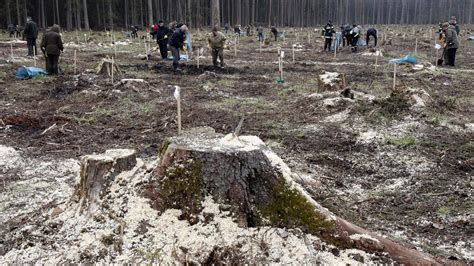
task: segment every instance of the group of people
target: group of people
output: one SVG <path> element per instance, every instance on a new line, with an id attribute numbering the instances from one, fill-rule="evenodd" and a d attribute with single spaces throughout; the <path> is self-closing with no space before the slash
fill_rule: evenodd
<path id="1" fill-rule="evenodd" d="M 153 25 L 150 33 L 156 41 L 163 59 L 168 59 L 168 50 L 170 50 L 173 58 L 173 69 L 177 71 L 182 71 L 179 66 L 180 56 L 180 52 L 186 44 L 186 35 L 189 27 L 184 23 L 171 22 L 168 27 L 161 19 L 156 25 Z M 60 33 L 60 29 L 59 25 L 52 25 L 43 35 L 40 46 L 46 60 L 46 71 L 50 74 L 58 74 L 59 70 L 58 63 L 60 54 L 64 49 Z M 456 52 L 459 47 L 458 35 L 460 30 L 455 17 L 451 17 L 450 22 L 440 23 L 439 39 L 444 49 L 443 55 L 446 65 L 451 66 L 455 65 Z M 213 66 L 218 67 L 224 67 L 224 51 L 225 43 L 227 39 L 225 34 L 216 27 L 214 27 L 208 37 L 208 43 L 211 50 Z M 336 35 L 336 49 L 342 40 L 342 46 L 350 45 L 352 52 L 356 52 L 358 43 L 360 38 L 361 29 L 356 23 L 351 26 L 343 24 L 340 28 L 341 32 Z M 38 25 L 29 17 L 22 33 L 27 42 L 28 50 L 28 56 L 32 56 L 37 55 L 36 43 L 38 35 Z M 333 24 L 330 20 L 322 30 L 322 34 L 325 39 L 324 46 L 324 50 L 331 50 L 332 41 L 336 32 Z M 368 28 L 366 36 L 366 42 L 368 46 L 371 39 L 374 39 L 374 45 L 377 46 L 377 30 L 374 28 Z M 264 41 L 264 32 L 263 27 L 258 26 L 256 31 L 259 41 Z M 8 28 L 11 37 L 18 33 L 18 27 L 11 24 Z M 138 27 L 132 25 L 131 38 L 138 38 Z M 278 34 L 278 30 L 273 26 L 271 30 L 276 42 Z M 235 34 L 240 34 L 240 25 L 237 25 L 234 29 Z M 248 35 L 251 28 L 250 24 L 246 29 Z M 228 30 L 228 23 L 225 27 L 226 33 Z"/>
<path id="2" fill-rule="evenodd" d="M 23 38 L 23 27 L 19 25 L 9 24 L 7 28 L 8 33 L 10 38 Z"/>
<path id="3" fill-rule="evenodd" d="M 340 30 L 340 38 L 337 32 L 336 34 L 335 28 L 331 21 L 329 21 L 322 31 L 322 34 L 325 39 L 324 50 L 331 51 L 332 43 L 334 36 L 336 40 L 335 49 L 342 44 L 343 47 L 347 46 L 351 46 L 351 50 L 353 53 L 357 52 L 357 49 L 360 38 L 361 32 L 361 28 L 355 22 L 352 26 L 348 25 L 341 25 Z M 367 46 L 373 37 L 375 44 L 373 45 L 377 46 L 377 30 L 374 28 L 369 28 L 366 35 L 366 40 Z"/>

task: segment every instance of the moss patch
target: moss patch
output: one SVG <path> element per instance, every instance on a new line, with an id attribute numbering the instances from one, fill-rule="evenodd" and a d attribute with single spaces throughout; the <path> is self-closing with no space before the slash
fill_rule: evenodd
<path id="1" fill-rule="evenodd" d="M 270 225 L 288 228 L 299 228 L 307 232 L 315 235 L 319 235 L 324 231 L 326 231 L 334 227 L 334 223 L 331 221 L 327 221 L 324 216 L 316 211 L 314 206 L 303 196 L 301 192 L 296 189 L 291 188 L 282 177 L 278 183 L 274 188 L 273 193 L 273 199 L 267 204 L 258 207 L 259 214 L 257 217 L 257 225 Z"/>
<path id="2" fill-rule="evenodd" d="M 160 185 L 160 195 L 164 202 L 165 209 L 172 208 L 181 209 L 183 213 L 182 218 L 192 222 L 196 214 L 200 212 L 202 208 L 202 203 L 201 205 L 202 197 L 201 191 L 202 185 L 202 164 L 192 159 L 188 159 L 181 162 L 177 162 L 172 166 L 168 168 L 164 178 Z"/>

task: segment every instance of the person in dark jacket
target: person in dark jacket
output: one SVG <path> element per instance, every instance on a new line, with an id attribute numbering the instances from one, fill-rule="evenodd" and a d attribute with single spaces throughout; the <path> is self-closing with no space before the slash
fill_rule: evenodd
<path id="1" fill-rule="evenodd" d="M 158 29 L 157 34 L 157 43 L 159 47 L 162 59 L 167 59 L 168 57 L 168 40 L 171 36 L 173 33 L 169 28 L 165 26 L 164 22 L 160 20 Z"/>
<path id="2" fill-rule="evenodd" d="M 353 26 L 349 34 L 350 38 L 351 49 L 353 53 L 355 53 L 357 52 L 357 48 L 358 42 L 360 38 L 360 34 L 361 30 L 357 24 L 353 24 Z"/>
<path id="3" fill-rule="evenodd" d="M 41 49 L 45 57 L 46 63 L 46 69 L 47 73 L 51 75 L 55 75 L 59 74 L 59 69 L 58 65 L 59 57 L 64 48 L 63 47 L 62 39 L 60 33 L 59 35 L 60 29 L 59 25 L 54 24 L 51 29 L 44 34 L 41 43 Z"/>
<path id="4" fill-rule="evenodd" d="M 277 31 L 276 27 L 273 27 L 272 26 L 271 31 L 274 36 L 275 41 L 277 41 L 278 33 L 278 29 Z"/>
<path id="5" fill-rule="evenodd" d="M 9 34 L 10 38 L 16 37 L 15 36 L 16 28 L 14 24 L 9 24 L 7 29 L 10 35 Z"/>
<path id="6" fill-rule="evenodd" d="M 241 33 L 241 25 L 237 24 L 239 25 L 235 25 L 234 28 L 234 33 L 240 37 Z"/>
<path id="7" fill-rule="evenodd" d="M 450 20 L 450 25 L 453 25 L 455 28 L 455 30 L 458 36 L 459 36 L 460 32 L 460 27 L 457 23 L 457 20 L 455 16 L 452 16 Z"/>
<path id="8" fill-rule="evenodd" d="M 138 37 L 138 27 L 136 26 L 132 26 L 131 29 L 131 38 L 133 39 L 137 39 Z"/>
<path id="9" fill-rule="evenodd" d="M 33 21 L 31 17 L 27 17 L 27 22 L 24 30 L 24 34 L 27 40 L 28 52 L 28 56 L 32 56 L 37 55 L 36 42 L 36 41 L 38 34 L 38 29 L 37 24 Z"/>
<path id="10" fill-rule="evenodd" d="M 186 25 L 181 23 L 177 25 L 177 28 L 172 35 L 170 42 L 170 46 L 173 57 L 173 66 L 174 70 L 178 71 L 182 71 L 179 67 L 180 53 L 180 49 L 183 49 L 183 47 L 186 37 L 186 33 L 188 29 Z"/>
<path id="11" fill-rule="evenodd" d="M 352 29 L 353 28 L 349 25 L 343 25 L 345 26 L 341 26 L 342 37 L 343 41 L 343 47 L 351 45 L 350 44 L 350 32 Z"/>
<path id="12" fill-rule="evenodd" d="M 323 29 L 322 33 L 325 39 L 324 51 L 325 51 L 327 47 L 328 51 L 331 51 L 331 47 L 333 35 L 335 32 L 334 27 L 331 22 L 330 20 L 328 23 Z"/>
<path id="13" fill-rule="evenodd" d="M 372 36 L 374 39 L 375 45 L 374 45 L 376 48 L 377 44 L 377 39 L 378 41 L 377 34 L 377 30 L 374 28 L 369 28 L 366 35 L 366 42 L 367 46 L 369 45 L 370 37 Z"/>
<path id="14" fill-rule="evenodd" d="M 459 48 L 459 43 L 455 26 L 448 24 L 450 23 L 447 23 L 443 24 L 443 26 L 444 31 L 445 29 L 446 37 L 445 47 L 446 51 L 446 65 L 454 67 L 455 65 L 455 61 L 457 49 Z"/>

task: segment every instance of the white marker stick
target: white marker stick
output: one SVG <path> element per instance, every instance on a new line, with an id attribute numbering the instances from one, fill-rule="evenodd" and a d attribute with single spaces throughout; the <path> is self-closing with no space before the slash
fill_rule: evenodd
<path id="1" fill-rule="evenodd" d="M 200 64 L 200 49 L 197 49 L 197 67 L 199 70 Z"/>
<path id="2" fill-rule="evenodd" d="M 33 48 L 33 52 L 34 66 L 36 67 L 37 66 L 36 61 L 36 47 L 34 44 Z"/>
<path id="3" fill-rule="evenodd" d="M 11 58 L 13 59 L 14 56 L 13 51 L 13 45 L 14 44 L 10 43 L 11 53 Z"/>
<path id="4" fill-rule="evenodd" d="M 417 55 L 418 42 L 418 38 L 416 38 L 415 43 L 415 55 Z"/>
<path id="5" fill-rule="evenodd" d="M 177 101 L 177 113 L 178 131 L 178 135 L 181 135 L 181 110 L 180 93 L 180 88 L 179 86 L 175 86 L 175 89 L 174 96 Z"/>
<path id="6" fill-rule="evenodd" d="M 375 73 L 377 71 L 378 61 L 378 52 L 376 49 L 376 54 L 375 69 Z"/>
<path id="7" fill-rule="evenodd" d="M 86 45 L 87 43 L 87 34 L 84 34 L 84 38 Z"/>
<path id="8" fill-rule="evenodd" d="M 111 82 L 113 86 L 114 83 L 114 57 L 112 57 L 111 68 Z"/>
<path id="9" fill-rule="evenodd" d="M 334 38 L 334 58 L 338 57 L 337 56 L 337 45 L 338 47 L 337 43 L 337 40 L 338 39 Z"/>
<path id="10" fill-rule="evenodd" d="M 114 51 L 114 55 L 116 58 L 117 54 L 116 43 L 115 35 L 113 35 L 113 39 Z"/>
<path id="11" fill-rule="evenodd" d="M 395 92 L 396 86 L 396 80 L 397 68 L 397 64 L 394 64 L 394 68 L 393 81 L 393 89 Z"/>
<path id="12" fill-rule="evenodd" d="M 293 45 L 292 48 L 292 55 L 293 63 L 295 63 L 295 45 Z"/>
<path id="13" fill-rule="evenodd" d="M 74 75 L 76 75 L 77 65 L 77 50 L 74 50 Z"/>
<path id="14" fill-rule="evenodd" d="M 235 39 L 235 43 L 234 52 L 235 56 L 237 56 L 237 43 L 238 39 L 237 41 L 238 37 L 236 35 Z"/>

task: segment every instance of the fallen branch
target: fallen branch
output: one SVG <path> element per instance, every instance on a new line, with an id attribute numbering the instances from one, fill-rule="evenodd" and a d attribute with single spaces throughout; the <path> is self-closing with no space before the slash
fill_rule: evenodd
<path id="1" fill-rule="evenodd" d="M 55 122 L 54 124 L 42 132 L 40 135 L 44 135 L 45 134 L 49 131 L 57 127 L 57 125 Z"/>

